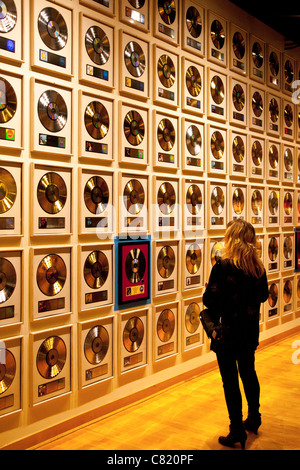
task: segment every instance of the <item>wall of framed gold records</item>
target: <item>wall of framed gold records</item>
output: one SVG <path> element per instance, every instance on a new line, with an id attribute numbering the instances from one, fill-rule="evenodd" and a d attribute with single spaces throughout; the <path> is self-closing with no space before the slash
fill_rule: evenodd
<path id="1" fill-rule="evenodd" d="M 162 1 L 64 0 L 5 0 L 11 19 L 0 19 L 0 91 L 7 99 L 0 108 L 0 347 L 1 355 L 0 396 L 1 445 L 5 445 L 125 397 L 210 362 L 209 345 L 199 321 L 203 290 L 213 263 L 221 256 L 224 230 L 229 219 L 243 217 L 253 223 L 257 231 L 261 255 L 268 273 L 270 297 L 261 310 L 261 339 L 266 339 L 300 324 L 300 278 L 294 270 L 299 267 L 294 231 L 300 221 L 300 103 L 293 99 L 292 81 L 300 78 L 300 55 L 285 52 L 283 37 L 225 0 L 173 0 L 168 10 Z M 114 237 L 151 237 L 149 286 L 151 294 L 148 302 L 138 302 L 139 294 L 135 286 L 138 245 L 133 249 L 132 282 L 126 294 L 137 300 L 116 311 L 115 305 L 117 255 Z M 142 278 L 137 287 L 144 289 Z"/>

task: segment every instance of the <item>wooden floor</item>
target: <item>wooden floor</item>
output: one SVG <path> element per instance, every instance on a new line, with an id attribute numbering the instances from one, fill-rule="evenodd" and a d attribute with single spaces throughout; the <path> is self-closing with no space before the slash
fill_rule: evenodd
<path id="1" fill-rule="evenodd" d="M 148 398 L 84 426 L 37 447 L 40 450 L 201 450 L 225 449 L 218 443 L 218 436 L 228 433 L 228 420 L 221 381 L 218 370 L 216 370 L 178 384 Z M 294 450 L 300 448 L 300 364 L 292 363 L 292 354 L 297 352 L 292 346 L 293 342 L 300 339 L 299 333 L 256 352 L 256 365 L 261 387 L 261 410 L 263 423 L 257 436 L 249 432 L 245 449 L 264 450 Z M 244 415 L 248 414 L 244 398 Z M 300 351 L 297 357 L 300 359 Z"/>

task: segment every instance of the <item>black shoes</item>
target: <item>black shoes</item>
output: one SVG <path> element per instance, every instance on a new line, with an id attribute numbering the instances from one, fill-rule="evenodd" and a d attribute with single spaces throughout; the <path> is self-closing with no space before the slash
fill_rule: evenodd
<path id="1" fill-rule="evenodd" d="M 253 415 L 249 413 L 247 418 L 243 423 L 245 429 L 254 433 L 256 435 L 261 424 L 261 417 L 260 413 Z"/>
<path id="2" fill-rule="evenodd" d="M 230 431 L 228 435 L 226 437 L 222 436 L 219 437 L 219 443 L 225 446 L 230 447 L 235 447 L 235 443 L 240 443 L 242 449 L 245 449 L 245 443 L 247 438 L 247 434 L 243 428 L 237 430 L 230 427 Z"/>

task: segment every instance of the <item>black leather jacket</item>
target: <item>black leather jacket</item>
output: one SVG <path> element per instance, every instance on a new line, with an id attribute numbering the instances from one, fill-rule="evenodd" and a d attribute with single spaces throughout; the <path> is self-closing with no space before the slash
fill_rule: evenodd
<path id="1" fill-rule="evenodd" d="M 215 340 L 212 338 L 211 345 L 211 349 L 216 352 L 225 348 L 241 348 L 250 347 L 255 349 L 259 343 L 259 316 L 261 303 L 268 299 L 268 284 L 265 272 L 259 279 L 251 276 L 247 276 L 243 271 L 235 266 L 228 260 L 219 260 L 212 268 L 208 284 L 203 296 L 203 303 L 207 307 L 208 311 L 202 313 L 210 331 L 208 333 L 210 337 L 215 326 L 222 323 L 223 336 L 221 340 Z"/>

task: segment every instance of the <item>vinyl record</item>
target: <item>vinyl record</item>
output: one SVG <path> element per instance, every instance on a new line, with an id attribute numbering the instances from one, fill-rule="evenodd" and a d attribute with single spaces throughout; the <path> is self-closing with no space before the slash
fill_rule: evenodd
<path id="1" fill-rule="evenodd" d="M 60 212 L 64 207 L 66 203 L 67 197 L 67 187 L 62 177 L 58 173 L 50 172 L 43 175 L 38 184 L 37 191 L 37 198 L 41 208 L 49 214 L 56 214 Z"/>
<path id="2" fill-rule="evenodd" d="M 36 358 L 36 362 L 37 368 L 41 376 L 47 379 L 51 379 L 57 376 L 62 370 L 66 362 L 67 352 L 65 343 L 61 337 L 57 336 L 51 336 L 46 339 L 43 342 L 40 346 Z"/>
<path id="3" fill-rule="evenodd" d="M 236 188 L 233 193 L 232 200 L 232 204 L 235 214 L 240 215 L 243 213 L 244 207 L 245 205 L 244 194 L 241 188 Z"/>
<path id="4" fill-rule="evenodd" d="M 225 41 L 225 32 L 222 25 L 220 21 L 216 20 L 215 19 L 212 23 L 211 28 L 211 38 L 214 45 L 218 50 L 222 49 L 224 45 Z"/>
<path id="5" fill-rule="evenodd" d="M 293 166 L 293 157 L 292 152 L 290 148 L 286 148 L 284 152 L 284 164 L 285 168 L 287 171 L 291 171 Z"/>
<path id="6" fill-rule="evenodd" d="M 5 169 L 0 167 L 0 214 L 3 214 L 9 211 L 13 206 L 16 200 L 17 194 L 17 186 L 15 180 L 10 172 Z"/>
<path id="7" fill-rule="evenodd" d="M 14 116 L 16 112 L 17 106 L 17 99 L 16 94 L 11 84 L 7 80 L 0 76 L 0 122 L 1 124 L 9 122 Z"/>
<path id="8" fill-rule="evenodd" d="M 144 206 L 145 198 L 145 194 L 144 189 L 142 184 L 139 180 L 135 179 L 130 179 L 125 186 L 123 195 L 125 207 L 130 214 L 136 215 L 140 213 Z"/>
<path id="9" fill-rule="evenodd" d="M 10 261 L 5 258 L 0 257 L 0 305 L 8 300 L 12 295 L 15 289 L 16 284 L 17 280 L 17 275 L 15 269 L 13 265 Z"/>
<path id="10" fill-rule="evenodd" d="M 186 22 L 187 28 L 189 32 L 192 37 L 197 38 L 200 36 L 202 29 L 202 20 L 199 12 L 196 8 L 191 6 L 187 9 L 186 16 Z"/>
<path id="11" fill-rule="evenodd" d="M 286 193 L 284 197 L 284 208 L 285 214 L 290 215 L 292 213 L 293 205 L 293 201 L 292 196 L 290 192 L 286 192 Z"/>
<path id="12" fill-rule="evenodd" d="M 279 115 L 279 108 L 277 100 L 275 98 L 271 98 L 269 105 L 270 118 L 272 122 L 276 123 L 278 121 Z"/>
<path id="13" fill-rule="evenodd" d="M 210 144 L 212 154 L 214 158 L 218 160 L 221 159 L 224 155 L 225 143 L 222 134 L 218 131 L 216 131 L 212 134 Z"/>
<path id="14" fill-rule="evenodd" d="M 98 176 L 92 176 L 87 182 L 85 186 L 84 193 L 84 198 L 85 204 L 89 211 L 94 214 L 99 214 L 104 212 L 107 206 L 109 199 L 109 190 L 108 186 L 106 182 L 102 177 Z"/>
<path id="15" fill-rule="evenodd" d="M 277 192 L 272 190 L 269 196 L 269 202 L 268 200 L 269 210 L 270 214 L 274 215 L 277 214 L 278 210 L 279 200 L 279 196 Z"/>
<path id="16" fill-rule="evenodd" d="M 233 51 L 238 60 L 244 59 L 243 58 L 245 54 L 245 42 L 244 38 L 240 32 L 235 32 L 235 33 L 233 37 Z"/>
<path id="17" fill-rule="evenodd" d="M 108 60 L 110 56 L 110 45 L 108 37 L 105 33 L 100 27 L 96 26 L 91 26 L 87 31 L 85 37 L 85 45 L 87 53 L 92 61 L 97 65 L 104 65 Z"/>
<path id="18" fill-rule="evenodd" d="M 284 109 L 284 117 L 285 123 L 287 127 L 291 127 L 293 123 L 293 110 L 290 104 L 287 104 Z"/>
<path id="19" fill-rule="evenodd" d="M 170 340 L 174 332 L 175 328 L 175 317 L 173 312 L 169 309 L 166 309 L 161 312 L 157 321 L 157 334 L 159 338 L 162 342 L 166 342 Z"/>
<path id="20" fill-rule="evenodd" d="M 164 182 L 159 188 L 157 195 L 157 201 L 160 210 L 163 214 L 168 215 L 173 212 L 176 201 L 176 197 L 175 190 L 171 183 L 167 182 Z"/>
<path id="21" fill-rule="evenodd" d="M 196 243 L 190 245 L 186 253 L 186 267 L 189 273 L 193 275 L 197 273 L 199 270 L 201 265 L 202 259 L 202 254 L 200 246 Z"/>
<path id="22" fill-rule="evenodd" d="M 200 308 L 198 304 L 194 302 L 192 302 L 188 307 L 186 311 L 185 318 L 185 325 L 188 332 L 192 334 L 196 332 L 200 324 Z"/>
<path id="23" fill-rule="evenodd" d="M 107 279 L 109 271 L 109 264 L 108 260 L 106 256 L 102 251 L 97 250 L 90 253 L 86 259 L 84 266 L 84 278 L 87 285 L 93 289 L 99 289 L 103 286 Z"/>
<path id="24" fill-rule="evenodd" d="M 210 91 L 214 102 L 219 105 L 223 102 L 225 95 L 225 91 L 223 82 L 221 78 L 217 75 L 215 75 L 212 79 L 210 85 Z"/>
<path id="25" fill-rule="evenodd" d="M 273 76 L 277 76 L 279 72 L 279 60 L 277 55 L 276 52 L 271 52 L 270 56 L 269 57 L 269 66 L 271 73 Z"/>
<path id="26" fill-rule="evenodd" d="M 163 150 L 168 151 L 170 151 L 173 147 L 175 143 L 175 131 L 174 127 L 172 123 L 169 119 L 165 118 L 159 122 L 157 129 L 157 136 L 159 144 Z"/>
<path id="27" fill-rule="evenodd" d="M 169 278 L 172 274 L 174 270 L 175 266 L 176 259 L 175 258 L 175 253 L 172 247 L 168 245 L 162 247 L 158 254 L 157 259 L 157 269 L 161 277 L 165 278 Z"/>
<path id="28" fill-rule="evenodd" d="M 256 117 L 260 117 L 262 115 L 263 111 L 263 100 L 261 94 L 257 91 L 253 93 L 252 100 L 252 108 L 254 113 Z"/>
<path id="29" fill-rule="evenodd" d="M 286 60 L 285 64 L 284 65 L 284 73 L 285 81 L 290 84 L 293 82 L 294 78 L 294 73 L 293 66 L 290 60 Z"/>
<path id="30" fill-rule="evenodd" d="M 0 363 L 0 396 L 10 387 L 14 379 L 16 372 L 16 361 L 14 355 L 7 349 L 0 349 L 0 357 L 3 358 L 3 363 Z"/>
<path id="31" fill-rule="evenodd" d="M 189 186 L 189 187 L 186 194 L 186 204 L 189 211 L 192 215 L 195 215 L 199 213 L 201 209 L 202 203 L 202 194 L 200 189 L 198 185 L 194 184 L 193 184 Z"/>
<path id="32" fill-rule="evenodd" d="M 256 141 L 253 142 L 252 148 L 251 150 L 252 160 L 256 167 L 257 166 L 261 166 L 262 162 L 262 146 L 260 142 L 256 140 Z"/>
<path id="33" fill-rule="evenodd" d="M 261 213 L 263 205 L 262 196 L 260 191 L 258 190 L 254 190 L 251 199 L 251 205 L 252 211 L 255 215 L 259 215 Z"/>
<path id="34" fill-rule="evenodd" d="M 131 317 L 127 322 L 124 328 L 123 333 L 123 342 L 125 349 L 129 352 L 134 352 L 138 350 L 142 343 L 144 336 L 144 325 L 142 321 L 139 317 Z"/>
<path id="35" fill-rule="evenodd" d="M 292 258 L 293 248 L 293 241 L 291 237 L 290 236 L 286 236 L 284 240 L 284 244 L 283 248 L 284 254 L 285 259 L 290 259 Z"/>
<path id="36" fill-rule="evenodd" d="M 15 4 L 13 0 L 1 0 L 0 3 L 0 33 L 7 33 L 13 30 L 17 22 L 17 10 Z"/>
<path id="37" fill-rule="evenodd" d="M 145 0 L 128 0 L 130 4 L 133 8 L 139 9 L 143 7 L 145 3 Z"/>
<path id="38" fill-rule="evenodd" d="M 42 124 L 48 131 L 53 132 L 58 132 L 62 130 L 66 125 L 68 116 L 68 112 L 66 104 L 62 96 L 57 92 L 53 90 L 46 90 L 40 97 L 38 101 L 38 115 L 40 120 Z"/>
<path id="39" fill-rule="evenodd" d="M 40 36 L 42 40 L 46 46 L 53 50 L 58 51 L 62 49 L 66 46 L 68 38 L 68 30 L 67 25 L 62 15 L 55 9 L 51 7 L 45 7 L 40 13 L 38 19 L 38 29 Z"/>
<path id="40" fill-rule="evenodd" d="M 277 257 L 278 253 L 278 242 L 276 238 L 274 237 L 273 236 L 270 240 L 268 248 L 268 254 L 269 258 L 271 261 L 275 261 Z"/>
<path id="41" fill-rule="evenodd" d="M 202 141 L 201 135 L 199 130 L 197 126 L 193 125 L 189 126 L 186 132 L 186 145 L 188 150 L 190 154 L 194 156 L 198 155 L 201 149 Z"/>
<path id="42" fill-rule="evenodd" d="M 157 65 L 157 71 L 159 79 L 163 86 L 167 88 L 171 88 L 174 85 L 176 76 L 175 67 L 173 62 L 170 56 L 169 56 L 165 54 L 159 58 Z"/>
<path id="43" fill-rule="evenodd" d="M 186 86 L 191 96 L 196 97 L 200 94 L 201 89 L 202 85 L 202 82 L 200 74 L 198 70 L 195 66 L 189 66 L 186 72 Z"/>
<path id="44" fill-rule="evenodd" d="M 276 146 L 272 144 L 269 150 L 269 160 L 270 166 L 274 169 L 276 169 L 278 166 L 279 157 L 278 154 L 278 150 Z"/>
<path id="45" fill-rule="evenodd" d="M 262 240 L 257 239 L 256 244 L 256 251 L 260 259 L 261 257 L 262 259 L 263 251 L 263 245 L 261 241 Z"/>
<path id="46" fill-rule="evenodd" d="M 142 281 L 146 268 L 146 260 L 143 252 L 138 248 L 132 248 L 128 254 L 125 261 L 125 272 L 128 279 L 131 283 L 135 284 Z"/>
<path id="47" fill-rule="evenodd" d="M 175 1 L 173 0 L 166 1 L 164 0 L 157 0 L 158 4 L 158 10 L 161 18 L 167 25 L 171 25 L 175 20 L 176 16 L 176 8 Z"/>
<path id="48" fill-rule="evenodd" d="M 90 329 L 86 336 L 84 344 L 84 353 L 86 358 L 89 363 L 95 365 L 101 363 L 105 357 L 107 353 L 109 346 L 109 335 L 105 327 L 101 325 L 97 325 Z"/>
<path id="49" fill-rule="evenodd" d="M 42 293 L 48 296 L 54 296 L 61 292 L 65 284 L 67 275 L 67 269 L 64 260 L 58 255 L 54 254 L 50 254 L 43 258 L 38 267 L 37 272 L 37 282 L 38 286 Z"/>
<path id="50" fill-rule="evenodd" d="M 85 110 L 84 117 L 84 121 L 86 129 L 90 136 L 96 140 L 100 140 L 104 138 L 107 134 L 109 130 L 110 121 L 108 112 L 104 105 L 98 101 L 91 101 L 87 106 Z"/>
<path id="51" fill-rule="evenodd" d="M 244 160 L 245 152 L 245 147 L 243 139 L 239 136 L 236 136 L 233 141 L 232 146 L 232 152 L 234 159 L 236 162 L 240 163 Z"/>
<path id="52" fill-rule="evenodd" d="M 214 213 L 214 214 L 219 215 L 221 214 L 224 208 L 225 200 L 224 192 L 223 192 L 222 188 L 217 186 L 212 190 L 211 195 L 211 207 Z"/>
<path id="53" fill-rule="evenodd" d="M 289 280 L 287 280 L 284 284 L 283 295 L 285 304 L 291 301 L 292 295 L 292 282 Z"/>
<path id="54" fill-rule="evenodd" d="M 126 139 L 131 145 L 136 146 L 141 144 L 144 138 L 145 132 L 145 127 L 144 122 L 142 116 L 138 112 L 133 110 L 128 112 L 125 117 L 123 126 Z"/>
<path id="55" fill-rule="evenodd" d="M 245 94 L 243 89 L 241 85 L 240 84 L 236 84 L 233 89 L 232 93 L 232 97 L 234 106 L 237 111 L 242 111 L 245 105 Z"/>
<path id="56" fill-rule="evenodd" d="M 278 288 L 276 284 L 272 283 L 269 288 L 269 294 L 268 301 L 271 308 L 275 307 L 278 299 Z"/>
<path id="57" fill-rule="evenodd" d="M 264 59 L 263 55 L 263 51 L 261 46 L 260 43 L 256 42 L 254 42 L 252 48 L 252 58 L 253 62 L 256 67 L 257 68 L 261 68 L 263 64 L 263 59 Z"/>
<path id="58" fill-rule="evenodd" d="M 222 259 L 224 247 L 222 243 L 220 242 L 215 242 L 212 248 L 211 253 L 211 261 L 212 267 L 218 260 Z"/>
<path id="59" fill-rule="evenodd" d="M 145 56 L 143 51 L 141 47 L 138 43 L 134 41 L 130 41 L 125 47 L 124 54 L 124 58 L 126 67 L 128 71 L 132 76 L 137 77 L 141 77 L 145 71 L 146 65 Z"/>

